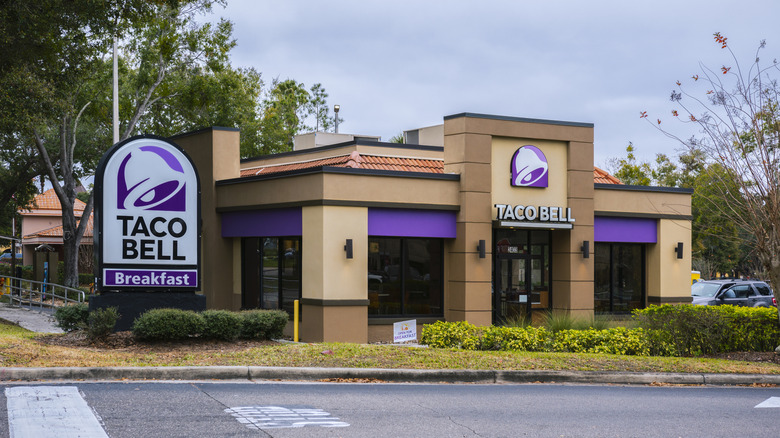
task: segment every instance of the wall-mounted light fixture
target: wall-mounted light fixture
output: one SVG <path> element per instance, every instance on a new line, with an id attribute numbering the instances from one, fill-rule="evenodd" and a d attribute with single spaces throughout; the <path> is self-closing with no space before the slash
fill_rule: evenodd
<path id="1" fill-rule="evenodd" d="M 581 250 L 583 258 L 589 258 L 590 248 L 590 242 L 586 240 L 587 241 L 583 241 L 581 248 Z"/>
<path id="2" fill-rule="evenodd" d="M 675 252 L 678 260 L 683 258 L 683 242 L 678 242 L 675 248 Z"/>
<path id="3" fill-rule="evenodd" d="M 346 243 L 344 247 L 346 254 L 346 258 L 348 259 L 352 259 L 353 257 L 353 240 L 351 239 L 346 239 Z"/>
<path id="4" fill-rule="evenodd" d="M 484 240 L 479 240 L 478 243 L 477 250 L 479 254 L 479 258 L 483 258 L 482 259 L 486 258 L 486 241 Z"/>

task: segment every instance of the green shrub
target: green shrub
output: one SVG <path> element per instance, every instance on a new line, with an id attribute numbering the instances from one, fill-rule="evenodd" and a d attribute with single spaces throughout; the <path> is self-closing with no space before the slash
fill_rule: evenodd
<path id="1" fill-rule="evenodd" d="M 451 322 L 438 321 L 433 324 L 423 325 L 420 342 L 435 348 L 460 348 L 467 338 L 474 335 L 477 327 L 465 321 Z"/>
<path id="2" fill-rule="evenodd" d="M 579 330 L 563 330 L 555 333 L 551 342 L 550 349 L 557 352 L 590 353 L 618 354 L 623 355 L 649 355 L 650 347 L 647 337 L 642 329 L 629 329 L 622 327 L 600 330 L 593 329 Z"/>
<path id="3" fill-rule="evenodd" d="M 64 331 L 69 332 L 86 328 L 88 323 L 89 312 L 88 305 L 83 303 L 79 303 L 57 308 L 54 315 L 58 327 L 62 328 Z"/>
<path id="4" fill-rule="evenodd" d="M 772 351 L 780 340 L 780 326 L 778 326 L 777 308 L 752 308 L 729 306 L 660 305 L 634 311 L 635 320 L 646 330 L 651 346 L 651 354 L 689 356 L 732 351 Z"/>
<path id="5" fill-rule="evenodd" d="M 87 336 L 92 340 L 102 338 L 112 333 L 120 316 L 116 307 L 106 307 L 108 308 L 97 309 L 89 313 L 87 320 Z"/>
<path id="6" fill-rule="evenodd" d="M 242 338 L 255 339 L 276 339 L 282 337 L 284 329 L 290 316 L 284 310 L 247 310 L 239 313 L 241 321 L 241 330 L 240 335 Z"/>
<path id="7" fill-rule="evenodd" d="M 206 338 L 231 341 L 237 339 L 241 333 L 242 329 L 242 320 L 238 313 L 225 310 L 207 310 L 201 313 L 204 322 L 204 326 L 202 336 Z"/>
<path id="8" fill-rule="evenodd" d="M 134 336 L 140 339 L 147 340 L 179 340 L 199 335 L 203 332 L 205 323 L 203 317 L 199 314 L 195 312 L 178 309 L 153 309 L 144 313 L 135 320 L 133 324 L 132 331 Z"/>
<path id="9" fill-rule="evenodd" d="M 632 355 L 650 355 L 650 346 L 643 329 L 628 329 L 623 327 L 601 330 L 594 329 L 578 330 L 561 330 L 554 332 L 545 327 L 505 327 L 501 326 L 479 327 L 463 322 L 439 322 L 423 326 L 421 343 L 437 348 L 461 348 L 471 350 L 529 351 L 538 352 L 544 351 L 586 353 L 598 353 Z"/>
<path id="10" fill-rule="evenodd" d="M 732 306 L 718 306 L 718 311 L 728 324 L 728 340 L 725 346 L 725 351 L 773 351 L 780 341 L 780 327 L 776 308 L 755 308 Z"/>
<path id="11" fill-rule="evenodd" d="M 483 338 L 485 347 L 490 347 L 490 349 L 514 351 L 546 351 L 552 333 L 544 327 L 538 327 L 528 326 L 523 328 L 501 327 L 492 327 L 485 331 Z"/>

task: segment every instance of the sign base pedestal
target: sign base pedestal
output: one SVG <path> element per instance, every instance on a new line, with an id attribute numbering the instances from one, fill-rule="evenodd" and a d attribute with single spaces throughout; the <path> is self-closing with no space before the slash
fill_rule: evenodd
<path id="1" fill-rule="evenodd" d="M 99 295 L 89 295 L 89 311 L 110 307 L 117 307 L 120 318 L 115 327 L 115 331 L 124 331 L 131 330 L 134 322 L 142 313 L 155 308 L 175 308 L 185 310 L 202 311 L 206 309 L 206 297 L 192 292 L 105 292 Z"/>

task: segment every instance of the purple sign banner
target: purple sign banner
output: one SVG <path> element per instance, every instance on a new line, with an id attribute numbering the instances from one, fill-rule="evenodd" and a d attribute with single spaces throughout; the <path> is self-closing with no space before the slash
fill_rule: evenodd
<path id="1" fill-rule="evenodd" d="M 198 286 L 198 271 L 195 269 L 186 270 L 152 269 L 118 269 L 107 268 L 103 270 L 104 286 L 131 287 L 160 288 L 193 288 Z"/>
<path id="2" fill-rule="evenodd" d="M 452 211 L 424 210 L 400 209 L 368 208 L 368 235 L 373 236 L 414 237 L 445 238 L 456 238 L 456 212 Z"/>
<path id="3" fill-rule="evenodd" d="M 657 219 L 647 218 L 612 217 L 596 216 L 594 219 L 594 241 L 599 242 L 638 243 L 657 243 Z"/>

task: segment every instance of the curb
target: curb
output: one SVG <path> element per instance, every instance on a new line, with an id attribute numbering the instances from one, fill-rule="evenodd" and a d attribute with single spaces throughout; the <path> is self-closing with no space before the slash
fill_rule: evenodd
<path id="1" fill-rule="evenodd" d="M 0 382 L 17 381 L 81 380 L 90 381 L 123 380 L 225 380 L 280 381 L 364 380 L 368 383 L 431 383 L 522 384 L 537 383 L 554 384 L 691 385 L 735 386 L 742 385 L 780 385 L 780 375 L 752 374 L 705 374 L 659 373 L 579 371 L 520 370 L 516 371 L 484 370 L 433 370 L 357 368 L 311 368 L 224 366 L 202 367 L 90 367 L 0 368 Z"/>

